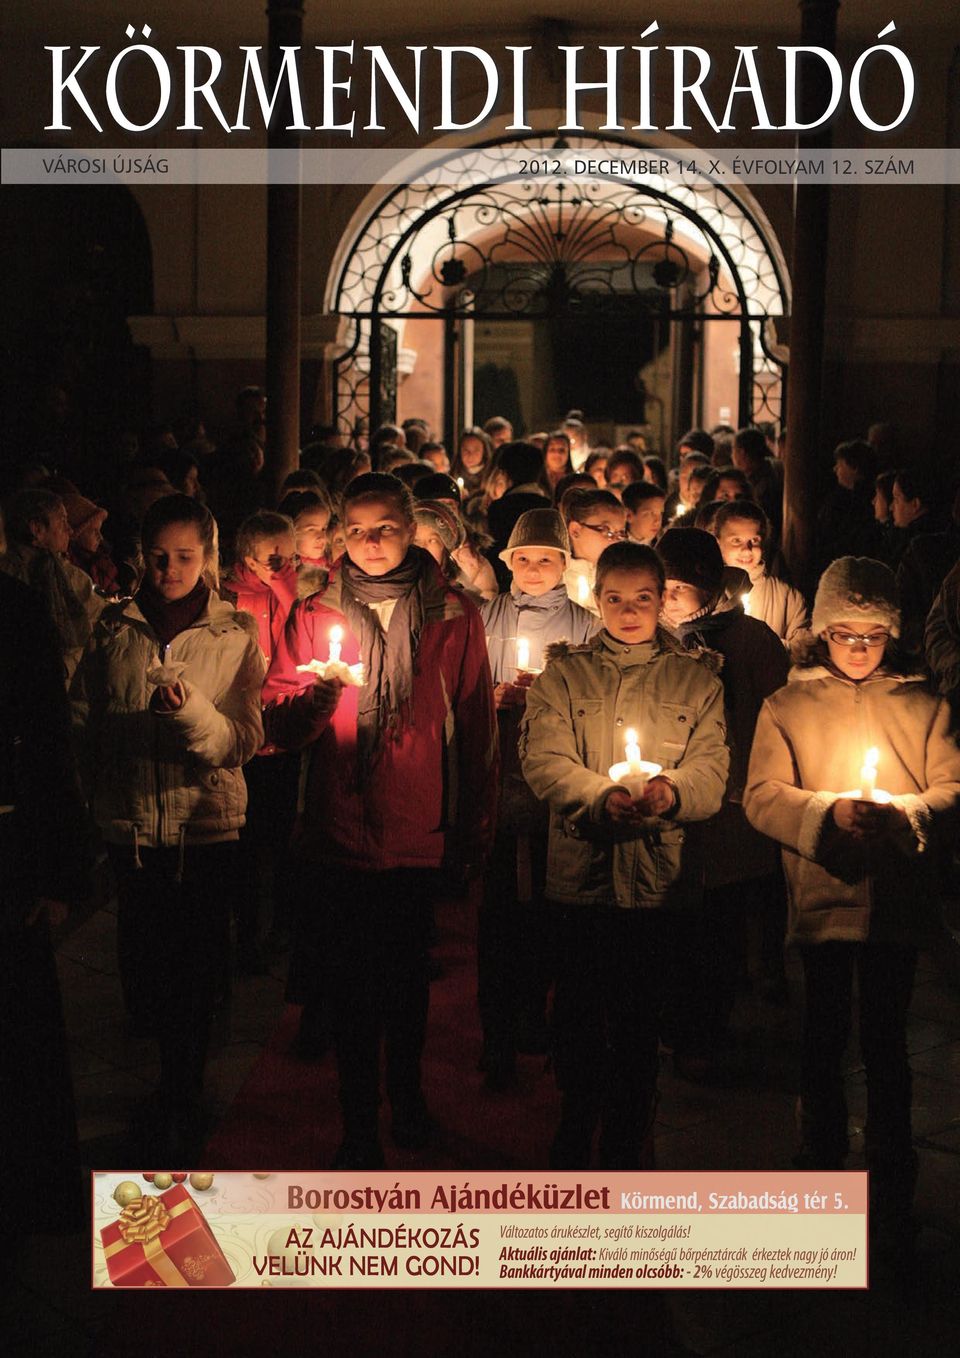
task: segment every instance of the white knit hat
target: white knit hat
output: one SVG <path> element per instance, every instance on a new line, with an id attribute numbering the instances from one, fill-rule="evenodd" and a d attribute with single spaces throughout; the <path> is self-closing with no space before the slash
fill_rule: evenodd
<path id="1" fill-rule="evenodd" d="M 835 560 L 822 575 L 815 598 L 811 628 L 816 636 L 842 622 L 854 624 L 865 630 L 872 627 L 886 629 L 894 638 L 900 635 L 900 607 L 895 576 L 888 566 L 871 558 L 846 556 Z"/>

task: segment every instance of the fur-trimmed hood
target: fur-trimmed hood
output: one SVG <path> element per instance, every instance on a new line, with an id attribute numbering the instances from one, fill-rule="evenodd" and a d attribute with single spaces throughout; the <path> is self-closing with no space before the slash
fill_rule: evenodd
<path id="1" fill-rule="evenodd" d="M 654 639 L 657 643 L 660 651 L 689 657 L 701 661 L 713 674 L 719 674 L 723 665 L 723 656 L 718 652 L 702 647 L 695 650 L 687 649 L 669 631 L 658 625 Z M 544 666 L 554 661 L 576 653 L 582 653 L 603 648 L 603 635 L 610 636 L 602 629 L 588 642 L 581 645 L 574 645 L 564 639 L 550 644 L 544 651 Z"/>

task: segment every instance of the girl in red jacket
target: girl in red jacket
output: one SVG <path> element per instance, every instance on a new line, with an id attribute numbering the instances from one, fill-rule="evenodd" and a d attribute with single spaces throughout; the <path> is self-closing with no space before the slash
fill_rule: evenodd
<path id="1" fill-rule="evenodd" d="M 297 604 L 263 690 L 268 738 L 286 750 L 310 747 L 297 838 L 298 855 L 315 869 L 317 896 L 322 896 L 344 1139 L 335 1163 L 339 1169 L 374 1169 L 384 1164 L 378 1131 L 379 1046 L 386 1032 L 386 1075 L 395 1145 L 424 1145 L 431 1129 L 419 1077 L 428 1006 L 428 955 L 433 903 L 441 867 L 475 870 L 491 842 L 497 789 L 496 726 L 484 631 L 478 612 L 462 593 L 445 584 L 430 554 L 415 546 L 414 504 L 407 488 L 391 476 L 371 472 L 350 482 L 343 501 L 347 552 L 330 588 Z M 362 685 L 297 670 L 312 660 L 326 662 L 336 646 L 346 666 L 363 665 Z"/>

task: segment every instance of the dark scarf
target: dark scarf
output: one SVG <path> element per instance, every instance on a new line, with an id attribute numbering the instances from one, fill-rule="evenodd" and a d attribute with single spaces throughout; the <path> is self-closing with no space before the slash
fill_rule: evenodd
<path id="1" fill-rule="evenodd" d="M 359 641 L 366 682 L 358 698 L 358 779 L 363 785 L 384 739 L 398 740 L 411 717 L 414 664 L 426 611 L 425 596 L 437 573 L 436 563 L 425 550 L 412 545 L 400 565 L 383 576 L 371 576 L 362 571 L 345 554 L 340 564 L 341 608 L 350 628 Z M 370 605 L 397 599 L 386 635 Z"/>
<path id="2" fill-rule="evenodd" d="M 157 636 L 164 648 L 169 645 L 178 634 L 193 625 L 202 614 L 207 605 L 210 594 L 209 587 L 202 577 L 189 594 L 178 600 L 166 601 L 150 587 L 146 580 L 141 585 L 135 600 L 142 614 Z"/>
<path id="3" fill-rule="evenodd" d="M 725 630 L 743 611 L 739 606 L 727 607 L 721 606 L 722 594 L 719 600 L 715 597 L 702 606 L 696 613 L 677 626 L 671 625 L 661 613 L 659 624 L 667 633 L 677 640 L 685 651 L 695 651 L 700 647 L 711 647 L 711 637 Z"/>

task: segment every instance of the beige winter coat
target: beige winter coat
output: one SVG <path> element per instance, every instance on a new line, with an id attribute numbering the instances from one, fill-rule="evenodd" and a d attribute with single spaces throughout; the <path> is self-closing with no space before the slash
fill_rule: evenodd
<path id="1" fill-rule="evenodd" d="M 930 694 L 919 676 L 903 676 L 880 670 L 859 684 L 838 676 L 820 664 L 792 670 L 788 684 L 765 701 L 757 724 L 743 804 L 751 824 L 781 844 L 790 902 L 788 937 L 797 942 L 878 939 L 915 943 L 921 931 L 921 909 L 935 891 L 934 842 L 939 833 L 954 833 L 960 797 L 960 752 L 951 733 L 948 705 Z M 837 829 L 830 812 L 841 794 L 857 793 L 866 750 L 874 746 L 879 750 L 878 783 L 908 815 L 909 829 L 870 850 Z"/>
<path id="2" fill-rule="evenodd" d="M 661 631 L 653 642 L 627 647 L 602 630 L 592 641 L 551 662 L 530 688 L 521 729 L 520 752 L 524 775 L 535 794 L 550 806 L 549 853 L 546 890 L 549 899 L 569 903 L 614 903 L 624 908 L 663 906 L 699 889 L 699 881 L 679 882 L 685 822 L 705 819 L 719 811 L 728 773 L 729 755 L 725 740 L 723 689 L 706 666 L 686 655 Z M 626 729 L 638 731 L 642 757 L 661 764 L 678 792 L 679 806 L 669 819 L 650 819 L 640 828 L 613 830 L 602 818 L 606 798 L 616 785 L 607 774 L 610 766 L 624 758 Z"/>
<path id="3" fill-rule="evenodd" d="M 809 610 L 801 593 L 784 581 L 760 572 L 752 582 L 747 607 L 751 616 L 765 622 L 788 647 L 811 639 Z"/>
<path id="4" fill-rule="evenodd" d="M 213 595 L 197 622 L 176 636 L 163 655 L 162 664 L 182 668 L 180 681 L 187 697 L 179 710 L 161 714 L 149 709 L 157 685 L 146 676 L 161 663 L 161 645 L 134 600 L 108 607 L 101 617 L 71 688 L 75 726 L 80 737 L 81 764 L 96 821 L 107 841 L 158 848 L 235 838 L 245 819 L 246 789 L 241 767 L 263 744 L 260 698 L 264 667 L 254 620 Z"/>

